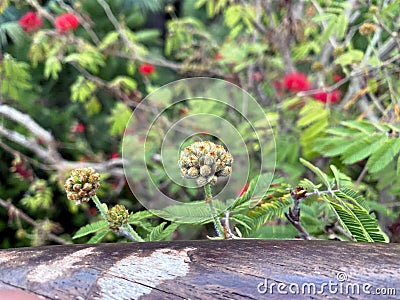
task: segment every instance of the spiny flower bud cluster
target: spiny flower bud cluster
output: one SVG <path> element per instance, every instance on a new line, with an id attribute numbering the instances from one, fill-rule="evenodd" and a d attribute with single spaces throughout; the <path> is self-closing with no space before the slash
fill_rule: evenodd
<path id="1" fill-rule="evenodd" d="M 364 23 L 359 27 L 359 31 L 362 36 L 370 35 L 376 32 L 376 26 L 374 24 L 368 23 Z"/>
<path id="2" fill-rule="evenodd" d="M 228 152 L 225 149 L 222 145 L 217 145 L 209 141 L 199 141 L 201 142 L 196 142 L 187 147 L 182 152 L 178 164 L 181 169 L 181 173 L 183 177 L 191 179 L 196 179 L 198 185 L 202 186 L 208 183 L 215 185 L 217 181 L 217 177 L 230 175 L 232 168 L 233 156 Z"/>
<path id="3" fill-rule="evenodd" d="M 118 231 L 123 225 L 127 224 L 129 216 L 129 212 L 128 211 L 125 207 L 124 205 L 116 205 L 109 210 L 108 209 L 107 216 L 107 221 L 109 225 L 109 228 L 115 231 Z"/>
<path id="4" fill-rule="evenodd" d="M 83 202 L 88 202 L 92 197 L 96 195 L 96 192 L 100 185 L 99 180 L 100 176 L 98 172 L 97 174 L 93 168 L 79 168 L 71 171 L 71 175 L 66 181 L 64 187 L 66 191 L 68 199 L 76 202 L 77 205 Z"/>

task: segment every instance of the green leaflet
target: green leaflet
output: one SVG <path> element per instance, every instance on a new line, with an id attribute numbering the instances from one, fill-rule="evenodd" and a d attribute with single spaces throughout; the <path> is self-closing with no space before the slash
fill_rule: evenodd
<path id="1" fill-rule="evenodd" d="M 107 234 L 111 232 L 111 230 L 104 229 L 104 230 L 99 231 L 92 237 L 91 237 L 87 243 L 90 244 L 95 244 L 100 243 Z"/>
<path id="2" fill-rule="evenodd" d="M 323 155 L 329 157 L 336 156 L 342 154 L 351 144 L 353 140 L 351 139 L 345 139 L 341 137 L 322 137 L 324 138 L 320 138 L 315 141 L 314 150 L 319 152 Z"/>
<path id="3" fill-rule="evenodd" d="M 368 121 L 342 121 L 340 127 L 328 129 L 325 132 L 334 136 L 329 137 L 324 137 L 317 139 L 313 146 L 313 150 L 318 152 L 325 156 L 329 157 L 340 156 L 341 160 L 346 164 L 353 164 L 361 160 L 368 159 L 367 166 L 369 173 L 377 173 L 383 169 L 391 163 L 400 150 L 400 139 L 395 137 L 388 138 L 388 129 L 396 133 L 400 130 L 395 126 L 390 124 L 380 123 L 372 123 Z M 400 175 L 399 166 L 400 168 L 400 160 L 396 164 L 397 170 L 395 175 Z"/>
<path id="4" fill-rule="evenodd" d="M 108 225 L 106 221 L 102 220 L 102 221 L 95 222 L 90 224 L 88 224 L 82 227 L 77 231 L 73 237 L 73 239 L 76 239 L 87 235 L 93 233 L 97 232 L 104 229 L 108 228 Z"/>
<path id="5" fill-rule="evenodd" d="M 372 136 L 368 136 L 361 140 L 357 140 L 352 143 L 342 154 L 342 159 L 345 164 L 352 164 L 365 158 L 369 156 L 383 143 L 386 138 L 381 135 L 376 135 Z"/>
<path id="6" fill-rule="evenodd" d="M 300 112 L 300 117 L 296 125 L 301 130 L 300 141 L 303 148 L 303 152 L 307 156 L 312 154 L 312 147 L 316 139 L 321 136 L 325 134 L 325 130 L 328 126 L 328 121 L 329 113 L 325 108 L 323 104 L 316 101 L 308 101 L 305 105 Z"/>
<path id="7" fill-rule="evenodd" d="M 281 217 L 285 209 L 292 204 L 291 200 L 284 197 L 277 197 L 266 200 L 260 205 L 254 207 L 246 213 L 241 213 L 233 215 L 231 219 L 235 221 L 242 226 L 240 229 L 244 236 L 248 236 L 262 227 L 266 221 L 271 220 L 277 217 Z"/>
<path id="8" fill-rule="evenodd" d="M 152 210 L 153 213 L 160 217 L 182 224 L 186 223 L 197 224 L 205 224 L 211 222 L 212 220 L 209 206 L 205 203 L 204 199 L 199 201 L 193 201 L 189 203 L 182 203 L 178 205 L 173 205 L 165 207 L 163 210 Z M 218 213 L 224 212 L 227 208 L 226 204 L 216 199 L 213 199 L 213 203 L 215 208 Z"/>
<path id="9" fill-rule="evenodd" d="M 381 170 L 393 161 L 394 156 L 397 155 L 400 150 L 400 138 L 392 138 L 386 140 L 371 156 L 368 161 L 366 165 L 370 173 L 374 173 Z"/>
<path id="10" fill-rule="evenodd" d="M 330 169 L 331 169 L 334 176 L 337 187 L 339 189 L 348 187 L 352 185 L 351 178 L 344 174 L 339 171 L 334 165 L 330 165 Z"/>
<path id="11" fill-rule="evenodd" d="M 370 122 L 366 121 L 342 121 L 341 124 L 346 127 L 362 132 L 366 134 L 371 134 L 375 132 L 375 128 Z"/>
<path id="12" fill-rule="evenodd" d="M 32 92 L 33 88 L 31 81 L 31 72 L 30 67 L 27 63 L 18 61 L 8 54 L 6 52 L 2 61 L 0 61 L 0 78 L 1 76 L 0 87 L 1 93 L 8 96 L 9 98 L 22 101 L 28 92 Z"/>
<path id="13" fill-rule="evenodd" d="M 320 179 L 323 184 L 329 189 L 333 188 L 332 187 L 331 181 L 329 180 L 328 176 L 317 167 L 312 164 L 309 162 L 301 158 L 300 157 L 300 162 L 305 166 L 315 173 Z"/>
<path id="14" fill-rule="evenodd" d="M 400 157 L 399 155 L 397 162 L 397 165 L 396 174 L 398 178 L 400 175 Z"/>
<path id="15" fill-rule="evenodd" d="M 151 231 L 148 237 L 148 241 L 159 241 L 164 240 L 167 238 L 178 228 L 179 224 L 175 223 L 173 223 L 168 226 L 164 229 L 164 228 L 167 223 L 168 222 L 163 222 L 160 224 Z"/>
<path id="16" fill-rule="evenodd" d="M 123 131 L 127 125 L 128 122 L 132 114 L 132 113 L 128 106 L 122 102 L 118 102 L 113 108 L 111 112 L 111 115 L 107 118 L 107 122 L 111 123 L 110 124 L 110 134 L 113 135 L 122 135 Z"/>
<path id="17" fill-rule="evenodd" d="M 328 201 L 330 205 L 334 210 L 343 228 L 349 233 L 350 233 L 356 242 L 388 242 L 388 237 L 381 229 L 376 219 L 370 215 L 363 205 L 361 205 L 358 198 L 354 198 L 340 192 L 339 193 L 335 193 L 336 199 L 332 199 L 328 200 L 325 196 L 323 198 Z M 351 203 L 345 201 L 350 199 Z"/>
<path id="18" fill-rule="evenodd" d="M 328 111 L 324 109 L 324 108 L 320 103 L 308 102 L 302 109 L 300 112 L 300 118 L 297 122 L 297 126 L 300 127 L 305 127 L 319 120 L 323 119 L 327 119 L 328 115 Z"/>
<path id="19" fill-rule="evenodd" d="M 243 195 L 239 197 L 230 205 L 230 209 L 233 210 L 236 208 L 245 204 L 249 207 L 251 203 L 250 202 L 251 198 L 258 198 L 254 200 L 260 199 L 266 194 L 273 180 L 273 173 L 264 173 L 255 178 L 250 181 L 247 191 Z"/>
<path id="20" fill-rule="evenodd" d="M 252 230 L 252 226 L 251 226 L 254 222 L 254 220 L 248 216 L 243 214 L 236 214 L 231 217 L 231 221 L 232 220 L 236 222 L 244 227 L 249 230 Z"/>

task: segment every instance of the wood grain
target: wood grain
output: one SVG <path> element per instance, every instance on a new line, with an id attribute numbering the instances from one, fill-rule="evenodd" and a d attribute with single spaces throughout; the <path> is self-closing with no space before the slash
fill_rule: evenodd
<path id="1" fill-rule="evenodd" d="M 243 240 L 211 241 L 200 241 L 108 244 L 92 245 L 70 245 L 0 250 L 0 290 L 18 290 L 40 296 L 44 299 L 227 299 L 336 299 L 340 298 L 363 299 L 400 299 L 400 244 L 347 243 L 330 241 L 262 240 Z M 395 290 L 385 290 L 395 295 L 378 296 L 371 293 L 376 293 L 376 288 L 390 288 Z M 321 294 L 312 295 L 321 291 L 321 286 L 325 288 Z M 361 291 L 357 295 L 357 285 Z M 282 292 L 288 293 L 285 297 Z"/>

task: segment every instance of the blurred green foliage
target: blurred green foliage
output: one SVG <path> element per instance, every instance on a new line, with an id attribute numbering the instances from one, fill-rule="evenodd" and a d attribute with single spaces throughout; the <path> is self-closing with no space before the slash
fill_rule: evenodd
<path id="1" fill-rule="evenodd" d="M 268 1 L 186 0 L 169 2 L 137 0 L 100 1 L 84 0 L 58 1 L 31 1 L 33 7 L 20 0 L 7 0 L 0 3 L 0 108 L 12 107 L 30 118 L 53 136 L 55 142 L 50 143 L 26 124 L 0 110 L 0 198 L 9 201 L 36 221 L 36 226 L 27 223 L 14 211 L 0 207 L 0 248 L 49 244 L 48 233 L 52 232 L 68 242 L 83 242 L 116 241 L 121 239 L 104 228 L 91 203 L 76 207 L 66 199 L 63 184 L 69 170 L 66 162 L 102 163 L 120 159 L 122 137 L 132 111 L 147 94 L 174 80 L 196 76 L 206 76 L 225 79 L 248 91 L 262 106 L 273 130 L 277 156 L 275 177 L 269 173 L 260 175 L 267 182 L 260 195 L 252 195 L 256 169 L 249 170 L 249 189 L 235 199 L 230 199 L 231 227 L 236 226 L 244 237 L 271 238 L 293 238 L 299 234 L 283 215 L 294 205 L 290 191 L 301 185 L 311 195 L 301 202 L 300 222 L 312 237 L 326 239 L 353 239 L 357 241 L 377 241 L 400 241 L 398 226 L 399 202 L 400 142 L 399 138 L 400 104 L 399 48 L 398 43 L 400 0 L 364 1 L 352 0 Z M 113 165 L 103 172 L 101 189 L 97 195 L 108 205 L 123 204 L 132 212 L 129 223 L 147 240 L 203 238 L 212 231 L 211 221 L 180 225 L 168 223 L 144 210 L 133 196 L 120 172 L 120 165 Z M 199 105 L 180 103 L 167 112 L 174 117 L 210 111 L 230 121 L 226 106 L 212 106 L 205 101 Z M 185 192 L 169 182 L 161 164 L 155 160 L 151 168 L 161 171 L 155 180 L 164 193 L 176 198 L 203 197 L 202 192 Z M 54 17 L 66 12 L 72 13 L 78 17 L 81 26 L 64 34 L 59 33 L 53 24 Z M 25 33 L 17 22 L 27 11 L 36 11 L 43 20 L 43 27 L 36 31 Z M 236 125 L 247 144 L 250 158 L 259 160 L 257 142 L 245 123 Z M 294 90 L 285 81 L 285 75 L 303 72 L 311 88 Z M 41 148 L 56 152 L 63 164 L 39 155 Z M 368 35 L 361 34 L 359 28 L 365 23 L 373 24 L 375 31 Z M 194 210 L 201 215 L 201 209 L 184 207 L 179 213 L 190 217 Z M 132 145 L 143 146 L 141 136 L 132 134 Z M 23 143 L 9 138 L 10 134 L 19 134 L 28 141 Z M 156 69 L 148 73 L 141 71 L 141 65 L 151 65 Z M 147 155 L 156 155 L 160 149 L 152 147 Z M 148 139 L 161 139 L 155 134 Z M 168 94 L 159 102 L 168 101 Z M 265 166 L 272 172 L 274 165 Z M 338 186 L 345 183 L 345 190 Z"/>

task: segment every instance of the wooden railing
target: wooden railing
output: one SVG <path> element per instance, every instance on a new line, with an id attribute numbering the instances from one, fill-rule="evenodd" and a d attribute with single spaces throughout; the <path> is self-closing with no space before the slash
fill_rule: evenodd
<path id="1" fill-rule="evenodd" d="M 38 299 L 38 295 L 46 299 L 225 299 L 321 299 L 400 299 L 400 244 L 355 243 L 330 241 L 264 240 L 237 240 L 215 241 L 196 241 L 104 244 L 94 245 L 70 245 L 0 250 L 0 299 Z M 386 292 L 385 296 L 378 295 Z"/>

